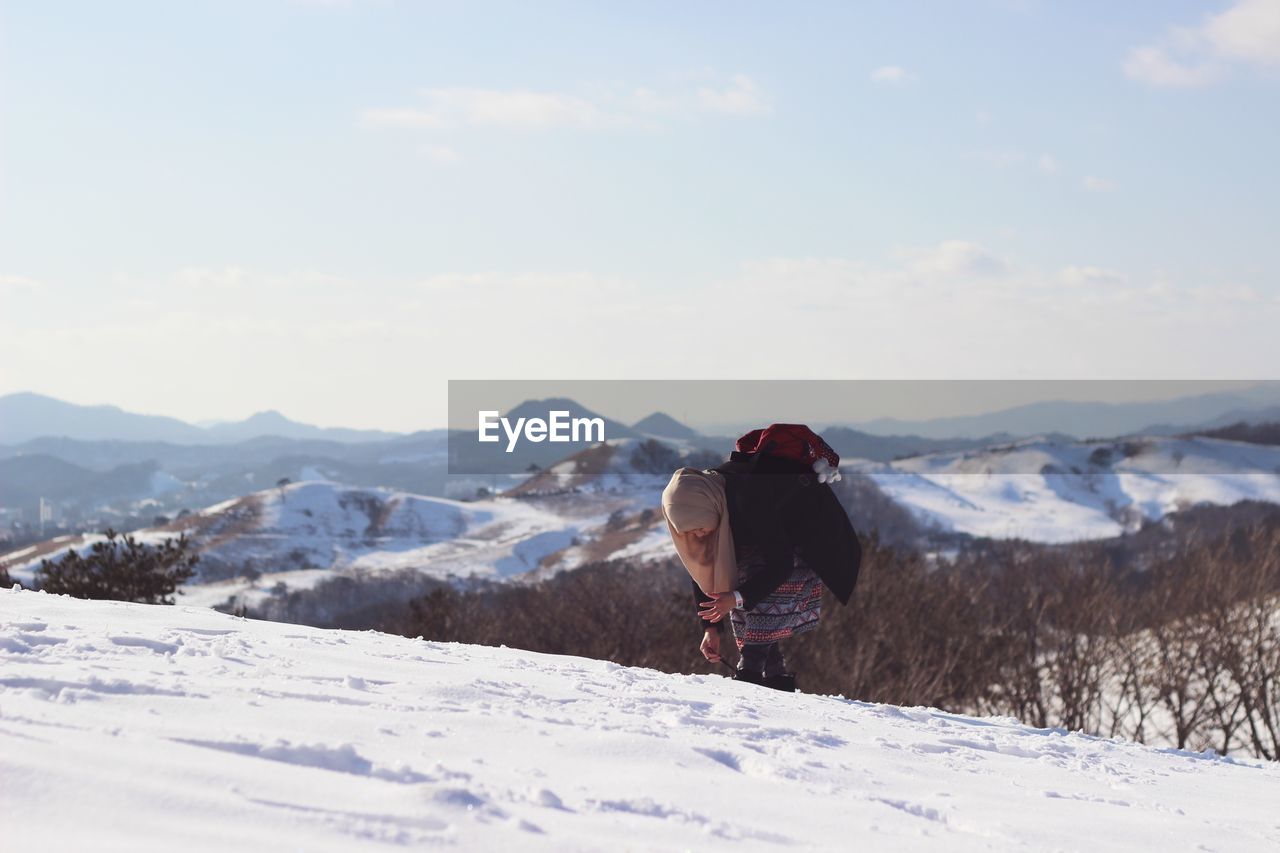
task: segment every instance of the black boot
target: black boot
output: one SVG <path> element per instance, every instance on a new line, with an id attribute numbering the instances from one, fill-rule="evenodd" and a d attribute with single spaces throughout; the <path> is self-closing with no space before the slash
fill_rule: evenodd
<path id="1" fill-rule="evenodd" d="M 760 685 L 787 692 L 795 692 L 795 676 L 786 672 L 786 662 L 777 643 L 767 644 L 744 644 L 741 651 L 741 661 L 733 679 Z"/>
<path id="2" fill-rule="evenodd" d="M 767 687 L 786 692 L 795 692 L 796 688 L 796 679 L 794 674 L 781 674 L 779 675 L 767 676 L 763 677 L 762 684 Z"/>

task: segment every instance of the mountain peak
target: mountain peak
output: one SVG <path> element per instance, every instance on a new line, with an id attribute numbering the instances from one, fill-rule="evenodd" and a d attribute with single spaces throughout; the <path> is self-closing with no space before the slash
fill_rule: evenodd
<path id="1" fill-rule="evenodd" d="M 506 412 L 505 416 L 510 419 L 522 417 L 539 417 L 544 418 L 552 411 L 567 411 L 571 417 L 601 418 L 605 424 L 605 435 L 611 439 L 637 436 L 633 429 L 620 422 L 591 410 L 574 400 L 561 397 L 554 397 L 543 399 L 531 399 L 523 401 Z"/>
<path id="2" fill-rule="evenodd" d="M 699 436 L 696 431 L 680 422 L 664 412 L 657 410 L 634 424 L 632 428 L 638 432 L 658 437 L 678 439 L 691 439 Z"/>
<path id="3" fill-rule="evenodd" d="M 277 410 L 271 409 L 257 412 L 247 418 L 240 423 L 245 424 L 264 425 L 271 424 L 292 424 L 297 423 L 290 419 Z"/>

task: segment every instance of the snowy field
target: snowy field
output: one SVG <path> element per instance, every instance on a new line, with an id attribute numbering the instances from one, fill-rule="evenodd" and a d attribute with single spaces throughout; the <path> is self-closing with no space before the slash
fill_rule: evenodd
<path id="1" fill-rule="evenodd" d="M 925 455 L 888 463 L 852 462 L 844 467 L 870 476 L 886 494 L 926 524 L 947 531 L 996 538 L 1022 538 L 1051 544 L 1114 537 L 1137 528 L 1145 520 L 1157 520 L 1179 509 L 1203 504 L 1230 505 L 1246 499 L 1280 504 L 1280 447 L 1198 438 L 1185 439 L 1156 437 L 1125 441 L 1065 443 L 1033 439 L 1005 447 Z"/>
<path id="2" fill-rule="evenodd" d="M 5 850 L 275 850 L 342 851 L 418 848 L 518 850 L 1274 850 L 1280 848 L 1280 765 L 1229 760 L 943 713 L 768 691 L 715 676 L 681 677 L 584 659 L 241 620 L 201 608 L 86 602 L 29 592 L 0 591 L 0 806 Z"/>

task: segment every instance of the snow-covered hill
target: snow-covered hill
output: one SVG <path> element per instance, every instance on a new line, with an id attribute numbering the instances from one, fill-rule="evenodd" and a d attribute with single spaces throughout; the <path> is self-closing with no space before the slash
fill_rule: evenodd
<path id="1" fill-rule="evenodd" d="M 536 495 L 581 491 L 591 494 L 614 493 L 632 493 L 648 495 L 656 502 L 675 469 L 688 464 L 714 465 L 724 457 L 703 453 L 690 458 L 695 449 L 676 440 L 648 441 L 632 438 L 610 439 L 594 447 L 576 452 L 555 464 L 534 474 L 511 491 L 515 494 Z"/>
<path id="2" fill-rule="evenodd" d="M 791 849 L 926 850 L 1272 850 L 1280 846 L 1280 765 L 1172 751 L 918 708 L 879 706 L 832 697 L 783 694 L 713 676 L 677 676 L 585 659 L 242 620 L 199 608 L 87 602 L 29 592 L 0 591 L 0 806 L 5 850 L 366 850 L 441 847 L 475 850 L 758 850 Z"/>
<path id="3" fill-rule="evenodd" d="M 186 603 L 218 605 L 234 596 L 250 605 L 282 582 L 290 589 L 304 588 L 337 575 L 362 576 L 407 568 L 435 578 L 511 577 L 536 569 L 545 555 L 570 546 L 582 522 L 568 514 L 550 512 L 527 501 L 499 498 L 469 503 L 407 494 L 393 490 L 353 488 L 318 480 L 261 491 L 135 534 L 140 541 L 155 542 L 186 532 L 200 556 L 199 576 L 184 589 Z M 87 549 L 102 535 L 64 537 L 7 555 L 0 562 L 15 579 L 29 583 L 42 558 L 55 559 L 70 548 Z"/>
<path id="4" fill-rule="evenodd" d="M 1280 447 L 1202 438 L 1152 438 L 1070 443 L 1036 440 L 979 450 L 926 455 L 887 463 L 850 462 L 846 469 L 869 475 L 889 497 L 913 511 L 925 523 L 945 531 L 998 538 L 1018 537 L 1043 542 L 1062 542 L 1113 537 L 1175 511 L 1202 504 L 1229 505 L 1245 499 L 1280 503 Z"/>

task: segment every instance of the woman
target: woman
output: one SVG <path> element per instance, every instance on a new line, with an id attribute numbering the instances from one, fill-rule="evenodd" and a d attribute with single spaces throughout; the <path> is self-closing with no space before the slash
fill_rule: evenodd
<path id="1" fill-rule="evenodd" d="M 676 551 L 692 578 L 695 596 L 705 627 L 700 650 L 709 661 L 721 662 L 720 643 L 723 621 L 727 615 L 741 656 L 734 678 L 786 690 L 794 690 L 794 676 L 789 674 L 777 642 L 815 628 L 821 616 L 821 588 L 825 584 L 843 605 L 849 601 L 862 554 L 846 514 L 828 485 L 819 481 L 805 464 L 767 454 L 755 458 L 735 452 L 729 462 L 714 469 L 681 468 L 674 474 L 662 495 L 662 508 Z"/>

